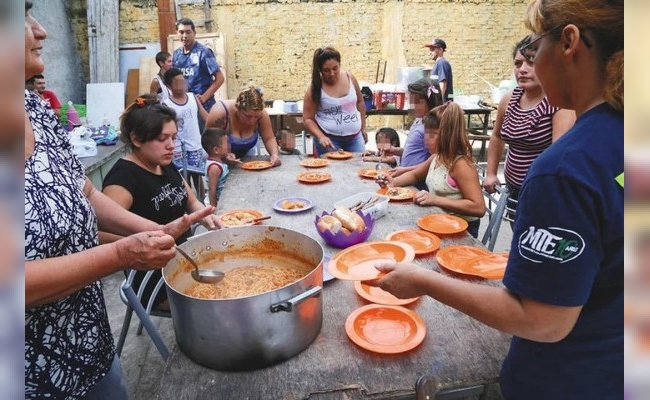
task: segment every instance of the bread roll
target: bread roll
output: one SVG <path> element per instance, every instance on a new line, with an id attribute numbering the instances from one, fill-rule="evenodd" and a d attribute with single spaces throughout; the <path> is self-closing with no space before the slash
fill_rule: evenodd
<path id="1" fill-rule="evenodd" d="M 351 231 L 363 232 L 365 228 L 365 223 L 362 217 L 348 208 L 346 207 L 337 207 L 331 214 L 338 219 L 344 227 Z"/>
<path id="2" fill-rule="evenodd" d="M 337 234 L 340 230 L 342 228 L 342 224 L 340 220 L 330 215 L 325 215 L 319 219 L 317 225 L 321 232 L 328 230 L 333 234 Z"/>

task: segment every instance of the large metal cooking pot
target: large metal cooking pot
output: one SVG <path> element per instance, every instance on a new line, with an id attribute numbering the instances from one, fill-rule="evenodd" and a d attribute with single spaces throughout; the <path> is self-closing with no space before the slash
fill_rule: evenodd
<path id="1" fill-rule="evenodd" d="M 199 235 L 179 246 L 194 257 L 199 264 L 209 264 L 211 268 L 226 271 L 236 267 L 256 265 L 282 266 L 288 263 L 307 263 L 311 270 L 305 277 L 287 286 L 257 295 L 231 299 L 201 299 L 184 294 L 196 282 L 190 277 L 191 265 L 179 255 L 173 259 L 161 270 L 165 279 L 176 338 L 180 348 L 187 357 L 204 366 L 219 370 L 251 370 L 275 364 L 288 359 L 306 348 L 319 334 L 322 324 L 322 306 L 323 248 L 317 241 L 301 233 L 280 227 L 258 225 L 218 230 Z"/>

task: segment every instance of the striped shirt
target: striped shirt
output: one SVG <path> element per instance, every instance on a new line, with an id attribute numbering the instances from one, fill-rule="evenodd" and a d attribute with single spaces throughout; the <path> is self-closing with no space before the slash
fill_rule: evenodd
<path id="1" fill-rule="evenodd" d="M 504 174 L 506 182 L 516 186 L 521 187 L 528 170 L 535 159 L 547 148 L 552 144 L 552 117 L 560 109 L 550 105 L 546 97 L 532 109 L 525 110 L 520 107 L 520 100 L 524 92 L 521 87 L 515 87 L 507 107 L 500 133 L 503 141 L 510 146 L 506 157 Z"/>

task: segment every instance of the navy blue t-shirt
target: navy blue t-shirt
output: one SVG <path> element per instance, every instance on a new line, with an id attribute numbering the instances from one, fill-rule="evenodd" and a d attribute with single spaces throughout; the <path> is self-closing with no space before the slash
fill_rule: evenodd
<path id="1" fill-rule="evenodd" d="M 521 189 L 509 260 L 503 282 L 509 290 L 521 296 L 548 304 L 563 306 L 584 306 L 575 326 L 566 338 L 556 343 L 540 343 L 514 337 L 507 357 L 502 367 L 500 382 L 503 395 L 508 399 L 602 399 L 621 398 L 623 394 L 624 353 L 623 324 L 623 298 L 624 190 L 616 179 L 624 170 L 623 138 L 623 115 L 606 104 L 601 104 L 580 116 L 573 128 L 539 156 L 530 169 Z"/>

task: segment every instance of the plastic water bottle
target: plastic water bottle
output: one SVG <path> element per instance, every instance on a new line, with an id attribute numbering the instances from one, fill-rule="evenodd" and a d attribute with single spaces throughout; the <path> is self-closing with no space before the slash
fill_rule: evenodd
<path id="1" fill-rule="evenodd" d="M 71 131 L 76 127 L 82 126 L 78 112 L 76 110 L 73 105 L 72 101 L 68 101 L 68 108 L 66 112 L 67 122 L 67 127 L 68 131 Z"/>

